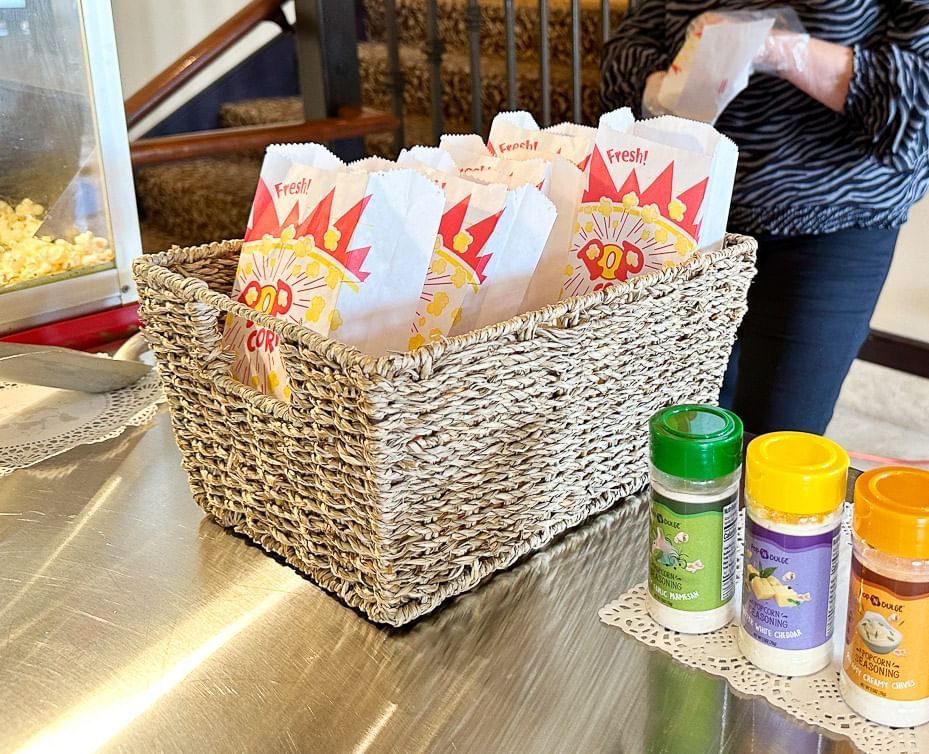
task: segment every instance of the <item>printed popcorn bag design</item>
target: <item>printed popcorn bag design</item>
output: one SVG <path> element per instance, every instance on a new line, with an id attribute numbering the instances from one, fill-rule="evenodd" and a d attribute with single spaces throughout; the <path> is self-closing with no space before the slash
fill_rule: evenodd
<path id="1" fill-rule="evenodd" d="M 412 349 L 446 336 L 461 317 L 462 305 L 468 295 L 476 294 L 481 284 L 486 280 L 485 269 L 491 257 L 483 252 L 502 215 L 507 193 L 505 186 L 496 184 L 485 187 L 491 192 L 484 192 L 485 204 L 481 206 L 470 191 L 444 213 L 435 242 L 435 249 L 421 294 L 421 302 L 412 326 L 408 347 Z M 467 181 L 457 181 L 455 196 L 469 189 Z M 490 213 L 484 208 L 488 205 L 500 207 L 497 211 Z M 450 189 L 446 186 L 446 197 Z"/>
<path id="2" fill-rule="evenodd" d="M 304 149 L 296 147 L 270 147 L 266 156 L 242 248 L 232 297 L 257 311 L 302 325 L 371 352 L 397 347 L 403 327 L 389 328 L 400 317 L 405 327 L 412 316 L 441 212 L 443 192 L 413 171 L 368 174 L 362 171 L 350 171 L 322 147 L 310 144 Z M 228 316 L 223 345 L 234 353 L 232 373 L 239 381 L 288 402 L 291 393 L 276 334 L 244 319 Z M 325 169 L 292 161 L 297 156 L 340 168 Z M 415 278 L 412 289 L 404 268 Z"/>
<path id="3" fill-rule="evenodd" d="M 485 256 L 490 257 L 483 271 L 487 279 L 486 284 L 480 285 L 476 294 L 467 296 L 462 306 L 462 314 L 451 330 L 451 335 L 457 335 L 485 326 L 502 322 L 520 313 L 521 304 L 542 256 L 556 219 L 557 210 L 552 201 L 534 185 L 524 185 L 508 192 L 503 213 L 487 244 Z"/>
<path id="4" fill-rule="evenodd" d="M 306 326 L 324 335 L 339 328 L 342 318 L 335 307 L 339 287 L 343 280 L 356 287 L 368 278 L 363 266 L 370 249 L 353 247 L 351 239 L 371 196 L 364 196 L 366 176 L 341 174 L 309 169 L 299 180 L 276 182 L 270 186 L 263 178 L 259 181 L 249 226 L 245 234 L 232 297 L 257 311 Z M 230 315 L 227 319 L 224 344 L 235 352 L 232 371 L 236 379 L 265 393 L 286 400 L 291 397 L 287 377 L 281 361 L 278 336 L 271 331 Z M 300 204 L 310 204 L 310 211 L 300 220 Z"/>
<path id="5" fill-rule="evenodd" d="M 604 288 L 644 273 L 679 264 L 698 250 L 719 249 L 723 240 L 737 158 L 736 145 L 707 125 L 669 116 L 632 124 L 613 113 L 602 118 L 589 168 L 588 184 L 581 201 L 571 243 L 571 262 L 566 266 L 562 297 L 578 296 Z"/>
<path id="6" fill-rule="evenodd" d="M 501 112 L 493 119 L 486 147 L 492 155 L 505 158 L 518 160 L 535 157 L 550 159 L 556 156 L 562 157 L 584 171 L 593 149 L 594 141 L 590 134 L 594 130 L 577 125 L 569 129 L 567 124 L 561 124 L 554 129 L 541 130 L 530 113 L 523 111 Z"/>
<path id="7" fill-rule="evenodd" d="M 404 150 L 398 158 L 398 164 L 415 167 L 445 191 L 445 208 L 435 241 L 433 254 L 420 297 L 420 302 L 411 326 L 408 348 L 413 349 L 445 337 L 461 317 L 462 305 L 467 296 L 476 294 L 481 284 L 486 280 L 485 269 L 491 257 L 485 252 L 488 241 L 497 227 L 508 197 L 507 187 L 499 183 L 486 185 L 440 172 L 432 167 L 455 171 L 455 164 L 448 153 L 438 148 L 416 147 L 411 150 Z"/>
<path id="8" fill-rule="evenodd" d="M 522 300 L 513 314 L 542 308 L 556 301 L 560 294 L 564 277 L 563 269 L 567 263 L 574 220 L 585 182 L 585 173 L 568 159 L 557 155 L 543 160 L 538 157 L 544 152 L 523 148 L 507 151 L 507 157 L 494 157 L 477 135 L 445 136 L 440 142 L 456 161 L 460 175 L 484 182 L 491 180 L 505 181 L 513 189 L 529 184 L 539 188 L 554 205 L 556 213 L 549 236 Z M 545 134 L 551 140 L 560 140 L 567 145 L 582 142 L 592 148 L 593 141 L 587 138 L 587 133 L 596 131 L 588 127 L 561 124 L 557 128 L 566 130 L 566 135 Z M 506 113 L 521 122 L 536 123 L 528 113 Z M 498 137 L 505 138 L 511 125 L 503 120 L 497 125 Z M 574 155 L 584 164 L 587 160 L 586 146 Z M 525 133 L 543 133 L 537 132 L 521 131 L 513 137 L 519 138 Z M 631 122 L 631 111 L 627 110 Z"/>

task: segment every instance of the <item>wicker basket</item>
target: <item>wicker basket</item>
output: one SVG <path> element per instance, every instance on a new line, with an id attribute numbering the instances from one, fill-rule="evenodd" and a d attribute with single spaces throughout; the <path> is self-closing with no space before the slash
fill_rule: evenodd
<path id="1" fill-rule="evenodd" d="M 423 614 L 624 497 L 644 487 L 647 477 L 647 417 L 670 403 L 715 401 L 754 271 L 754 240 L 730 235 L 726 248 L 676 267 L 408 353 L 373 358 L 302 327 L 257 313 L 229 298 L 241 242 L 228 242 L 143 256 L 134 265 L 146 335 L 158 359 L 178 443 L 195 501 L 219 522 L 247 536 L 376 621 L 399 626 Z M 227 311 L 278 333 L 293 392 L 290 405 L 261 394 L 231 378 L 220 335 Z"/>

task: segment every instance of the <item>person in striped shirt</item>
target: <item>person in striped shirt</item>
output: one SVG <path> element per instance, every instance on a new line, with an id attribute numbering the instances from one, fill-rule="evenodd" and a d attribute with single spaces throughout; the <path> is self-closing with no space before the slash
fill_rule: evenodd
<path id="1" fill-rule="evenodd" d="M 791 3 L 809 36 L 774 31 L 762 53 L 765 74 L 755 73 L 746 89 L 724 110 L 715 126 L 739 145 L 740 157 L 729 223 L 730 229 L 755 236 L 759 240 L 758 274 L 749 292 L 749 305 L 728 370 L 719 402 L 740 414 L 751 432 L 791 429 L 823 433 L 832 415 L 841 385 L 869 330 L 869 322 L 888 271 L 898 233 L 912 204 L 926 194 L 929 174 L 929 0 L 814 0 Z M 628 105 L 638 112 L 648 78 L 665 72 L 683 43 L 689 22 L 710 11 L 772 9 L 776 1 L 632 0 L 626 16 L 603 50 L 601 95 L 605 109 Z"/>

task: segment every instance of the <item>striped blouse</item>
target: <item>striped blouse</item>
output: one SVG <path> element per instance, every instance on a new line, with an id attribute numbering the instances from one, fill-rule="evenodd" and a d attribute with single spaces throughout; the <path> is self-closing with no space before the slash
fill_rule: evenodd
<path id="1" fill-rule="evenodd" d="M 855 66 L 843 114 L 836 113 L 779 78 L 758 74 L 722 114 L 716 125 L 739 145 L 740 157 L 729 227 L 743 232 L 789 234 L 823 233 L 850 227 L 891 228 L 906 222 L 909 207 L 926 193 L 929 177 L 929 0 L 809 0 L 791 3 L 810 35 L 853 48 Z M 683 41 L 688 23 L 703 11 L 721 9 L 761 9 L 784 4 L 783 0 L 631 0 L 629 12 L 604 50 L 602 100 L 606 108 L 628 105 L 638 112 L 647 75 L 667 68 Z"/>

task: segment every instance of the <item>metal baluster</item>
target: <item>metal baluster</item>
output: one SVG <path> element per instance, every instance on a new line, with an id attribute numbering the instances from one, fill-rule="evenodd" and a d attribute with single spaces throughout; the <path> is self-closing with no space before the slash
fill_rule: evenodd
<path id="1" fill-rule="evenodd" d="M 480 40 L 481 12 L 477 0 L 468 0 L 466 15 L 466 24 L 468 32 L 470 60 L 472 107 L 472 128 L 474 132 L 479 134 L 483 132 L 482 104 L 481 96 L 482 92 L 480 66 Z"/>
<path id="2" fill-rule="evenodd" d="M 393 113 L 400 123 L 394 135 L 394 150 L 396 155 L 405 147 L 404 126 L 404 99 L 405 77 L 400 63 L 399 48 L 399 35 L 395 0 L 384 0 L 385 20 L 388 50 L 388 70 L 385 83 L 391 93 Z"/>
<path id="3" fill-rule="evenodd" d="M 508 108 L 514 111 L 517 107 L 517 85 L 515 31 L 515 17 L 514 0 L 504 0 L 506 47 L 506 60 L 508 92 Z"/>
<path id="4" fill-rule="evenodd" d="M 610 0 L 601 0 L 601 24 L 602 40 L 604 44 L 609 40 L 610 34 L 611 19 L 610 15 Z"/>
<path id="5" fill-rule="evenodd" d="M 444 45 L 439 36 L 438 27 L 438 21 L 437 0 L 428 0 L 426 7 L 426 43 L 425 48 L 426 58 L 430 66 L 430 89 L 433 143 L 437 145 L 444 130 L 442 91 L 442 59 L 444 52 Z"/>
<path id="6" fill-rule="evenodd" d="M 582 113 L 581 68 L 581 31 L 580 0 L 571 0 L 572 57 L 572 115 L 575 123 L 581 123 Z"/>
<path id="7" fill-rule="evenodd" d="M 539 33 L 540 55 L 540 72 L 542 123 L 543 127 L 551 126 L 551 84 L 549 42 L 549 23 L 548 0 L 539 0 Z"/>

